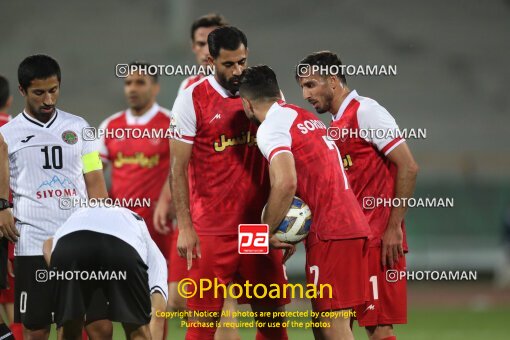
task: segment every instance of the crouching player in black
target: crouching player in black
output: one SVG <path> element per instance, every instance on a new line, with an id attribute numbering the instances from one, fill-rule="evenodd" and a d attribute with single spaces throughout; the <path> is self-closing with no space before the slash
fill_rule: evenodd
<path id="1" fill-rule="evenodd" d="M 46 279 L 56 280 L 54 297 L 55 321 L 58 327 L 63 327 L 63 339 L 80 339 L 84 320 L 102 318 L 122 323 L 127 339 L 162 339 L 165 319 L 156 317 L 156 310 L 165 311 L 168 292 L 167 287 L 167 267 L 165 259 L 150 236 L 145 223 L 141 217 L 127 209 L 116 207 L 81 208 L 71 215 L 53 237 L 45 242 L 44 251 L 46 259 L 50 264 Z M 97 299 L 98 294 L 106 298 L 104 308 L 94 308 L 94 310 L 103 310 L 104 315 L 85 315 L 91 304 L 105 299 Z M 153 319 L 151 319 L 151 303 Z"/>

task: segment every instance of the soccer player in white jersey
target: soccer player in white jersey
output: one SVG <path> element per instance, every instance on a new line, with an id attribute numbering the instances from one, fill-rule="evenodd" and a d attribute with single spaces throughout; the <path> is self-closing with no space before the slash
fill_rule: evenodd
<path id="1" fill-rule="evenodd" d="M 46 260 L 54 274 L 56 292 L 54 296 L 55 321 L 59 327 L 63 326 L 64 339 L 80 339 L 84 316 L 91 301 L 91 297 L 96 290 L 102 290 L 109 302 L 107 314 L 107 319 L 122 323 L 128 339 L 145 339 L 162 340 L 165 320 L 158 316 L 158 312 L 165 312 L 168 294 L 167 285 L 167 268 L 166 261 L 158 247 L 152 239 L 143 218 L 126 208 L 114 207 L 96 207 L 94 208 L 82 208 L 73 213 L 55 234 L 53 238 L 46 241 L 44 247 Z M 68 280 L 59 280 L 58 275 L 68 276 L 77 272 L 81 273 Z M 103 280 L 93 279 L 102 276 Z"/>
<path id="2" fill-rule="evenodd" d="M 107 195 L 98 148 L 95 143 L 83 140 L 81 131 L 89 126 L 83 118 L 55 108 L 59 96 L 61 76 L 60 67 L 54 59 L 45 55 L 32 55 L 23 60 L 18 69 L 19 91 L 25 99 L 25 110 L 0 128 L 0 199 L 4 201 L 8 199 L 9 185 L 12 191 L 14 210 L 6 209 L 0 211 L 0 232 L 11 241 L 16 242 L 15 251 L 15 274 L 16 278 L 15 297 L 15 321 L 23 323 L 25 336 L 30 339 L 48 339 L 52 320 L 52 282 L 39 282 L 35 272 L 48 269 L 42 255 L 43 242 L 54 234 L 75 209 L 62 203 L 72 199 L 105 198 Z M 100 321 L 90 323 L 88 331 L 95 329 L 104 335 L 111 330 L 111 323 L 104 324 Z"/>

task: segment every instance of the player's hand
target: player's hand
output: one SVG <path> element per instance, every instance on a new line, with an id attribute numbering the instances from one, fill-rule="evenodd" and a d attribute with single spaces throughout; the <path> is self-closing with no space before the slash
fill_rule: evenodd
<path id="1" fill-rule="evenodd" d="M 12 214 L 11 209 L 5 209 L 1 211 L 0 212 L 0 232 L 2 236 L 13 242 L 17 242 L 18 237 L 20 236 L 18 230 L 16 229 L 14 219 Z"/>
<path id="2" fill-rule="evenodd" d="M 295 245 L 287 243 L 282 242 L 274 235 L 272 235 L 269 240 L 270 247 L 273 248 L 278 249 L 282 249 L 284 250 L 283 263 L 284 263 L 295 253 L 296 249 Z"/>
<path id="3" fill-rule="evenodd" d="M 171 221 L 174 217 L 171 211 L 171 205 L 164 200 L 160 199 L 157 203 L 154 212 L 153 217 L 154 229 L 159 233 L 164 235 L 168 234 L 171 230 L 168 226 L 168 221 Z"/>
<path id="4" fill-rule="evenodd" d="M 399 257 L 404 255 L 403 248 L 403 233 L 402 229 L 400 225 L 394 225 L 396 226 L 389 225 L 386 230 L 382 238 L 382 249 L 381 260 L 383 266 L 387 265 L 391 268 L 398 261 Z"/>
<path id="5" fill-rule="evenodd" d="M 201 254 L 200 245 L 199 239 L 193 227 L 184 228 L 180 229 L 177 242 L 177 249 L 179 256 L 187 259 L 187 269 L 190 270 L 192 266 L 192 262 L 193 258 L 201 258 Z M 196 255 L 192 252 L 196 249 Z"/>

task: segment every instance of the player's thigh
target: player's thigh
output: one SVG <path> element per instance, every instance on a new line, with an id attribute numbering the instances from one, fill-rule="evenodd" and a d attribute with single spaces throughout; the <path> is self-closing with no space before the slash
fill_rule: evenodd
<path id="1" fill-rule="evenodd" d="M 283 306 L 290 303 L 290 298 L 283 295 L 284 287 L 288 282 L 285 271 L 285 267 L 283 264 L 283 252 L 277 249 L 273 249 L 267 254 L 242 254 L 238 274 L 233 282 L 244 286 L 246 282 L 250 284 L 252 290 L 249 295 L 253 298 L 249 298 L 245 294 L 238 298 L 238 303 L 265 306 L 270 306 L 274 311 L 276 307 Z M 276 283 L 279 287 L 279 295 L 270 297 L 268 293 Z"/>
<path id="2" fill-rule="evenodd" d="M 386 324 L 400 324 L 407 323 L 407 281 L 404 275 L 401 280 L 401 272 L 405 272 L 406 268 L 406 262 L 405 257 L 401 257 L 392 269 L 381 265 L 381 247 L 371 247 L 369 250 L 369 270 L 366 280 L 369 290 L 369 299 L 363 304 L 356 306 L 356 317 L 360 326 L 374 326 Z"/>
<path id="3" fill-rule="evenodd" d="M 188 273 L 188 281 L 193 283 L 186 286 L 188 294 L 187 303 L 188 308 L 193 310 L 221 311 L 225 297 L 228 293 L 227 286 L 232 280 L 239 266 L 240 258 L 238 251 L 238 244 L 237 235 L 227 236 L 216 236 L 200 235 L 201 258 L 193 259 L 193 263 L 191 268 Z M 221 285 L 216 291 L 214 288 L 214 284 Z M 195 290 L 196 294 L 192 295 L 191 289 Z M 200 289 L 200 285 L 209 289 Z"/>
<path id="4" fill-rule="evenodd" d="M 179 310 L 177 311 L 186 310 L 186 299 L 180 294 L 178 290 L 178 286 L 179 282 L 169 282 L 168 287 L 169 296 L 168 297 L 168 307 L 173 310 Z"/>
<path id="5" fill-rule="evenodd" d="M 48 268 L 44 260 L 43 256 L 17 256 L 15 259 L 14 268 L 16 280 L 15 290 L 14 313 L 14 321 L 22 323 L 29 330 L 46 329 L 53 322 L 52 318 L 53 304 L 52 295 L 53 297 L 54 281 L 48 279 Z"/>
<path id="6" fill-rule="evenodd" d="M 368 249 L 366 246 L 366 239 L 362 238 L 356 239 L 321 241 L 307 248 L 306 261 L 306 275 L 308 284 L 314 284 L 317 290 L 317 298 L 312 299 L 312 305 L 315 311 L 326 311 L 343 309 L 352 307 L 365 302 L 368 298 L 368 294 L 366 280 L 368 270 L 367 266 Z"/>

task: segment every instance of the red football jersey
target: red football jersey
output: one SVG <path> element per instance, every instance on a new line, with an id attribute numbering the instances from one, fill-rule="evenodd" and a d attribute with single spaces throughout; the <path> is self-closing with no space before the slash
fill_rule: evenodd
<path id="1" fill-rule="evenodd" d="M 372 99 L 360 96 L 353 90 L 345 99 L 338 112 L 333 118 L 332 127 L 336 127 L 341 131 L 349 131 L 348 135 L 344 133 L 344 138 L 336 139 L 336 144 L 344 156 L 343 163 L 350 183 L 359 202 L 363 207 L 363 199 L 367 197 L 390 199 L 394 197 L 394 191 L 397 167 L 385 157 L 396 147 L 406 140 L 396 137 L 398 128 L 394 119 L 385 108 Z M 391 206 L 378 206 L 371 209 L 362 208 L 368 220 L 372 233 L 371 246 L 380 246 L 382 237 L 387 227 L 391 210 Z M 402 227 L 404 234 L 403 248 L 407 251 L 407 245 L 404 221 Z"/>
<path id="2" fill-rule="evenodd" d="M 321 240 L 333 240 L 369 237 L 370 230 L 365 217 L 350 187 L 342 166 L 341 155 L 334 142 L 328 139 L 326 125 L 311 113 L 297 106 L 281 101 L 272 105 L 258 130 L 257 141 L 260 149 L 269 162 L 278 154 L 284 152 L 291 152 L 294 158 L 297 176 L 297 190 L 296 195 L 309 205 L 312 212 L 312 223 L 310 233 L 306 243 L 310 246 L 316 242 L 315 235 Z"/>
<path id="3" fill-rule="evenodd" d="M 152 212 L 159 197 L 161 190 L 168 178 L 169 168 L 169 147 L 167 130 L 170 122 L 170 112 L 155 103 L 144 115 L 138 117 L 133 115 L 129 109 L 112 115 L 101 124 L 100 129 L 109 133 L 102 138 L 101 155 L 103 160 L 110 163 L 112 167 L 112 180 L 110 194 L 111 198 L 139 199 L 150 198 L 151 207 L 126 207 L 143 216 L 149 224 L 152 220 Z M 125 138 L 119 139 L 111 137 L 123 137 L 119 132 L 112 136 L 114 130 L 124 130 Z M 132 138 L 139 136 L 144 131 L 141 138 Z M 154 136 L 162 138 L 148 138 Z"/>
<path id="4" fill-rule="evenodd" d="M 213 76 L 208 76 L 185 90 L 177 97 L 172 112 L 173 121 L 172 126 L 175 132 L 172 137 L 180 141 L 193 144 L 192 153 L 188 173 L 190 189 L 190 206 L 192 221 L 198 234 L 207 235 L 237 235 L 239 223 L 260 223 L 262 209 L 267 201 L 269 190 L 269 180 L 266 162 L 256 145 L 257 126 L 248 119 L 245 115 L 240 97 L 230 93 L 219 84 Z"/>
<path id="5" fill-rule="evenodd" d="M 185 79 L 180 85 L 178 91 L 178 95 L 182 93 L 185 89 L 197 82 L 203 78 L 204 78 L 204 75 L 198 74 L 200 75 L 191 76 Z"/>

